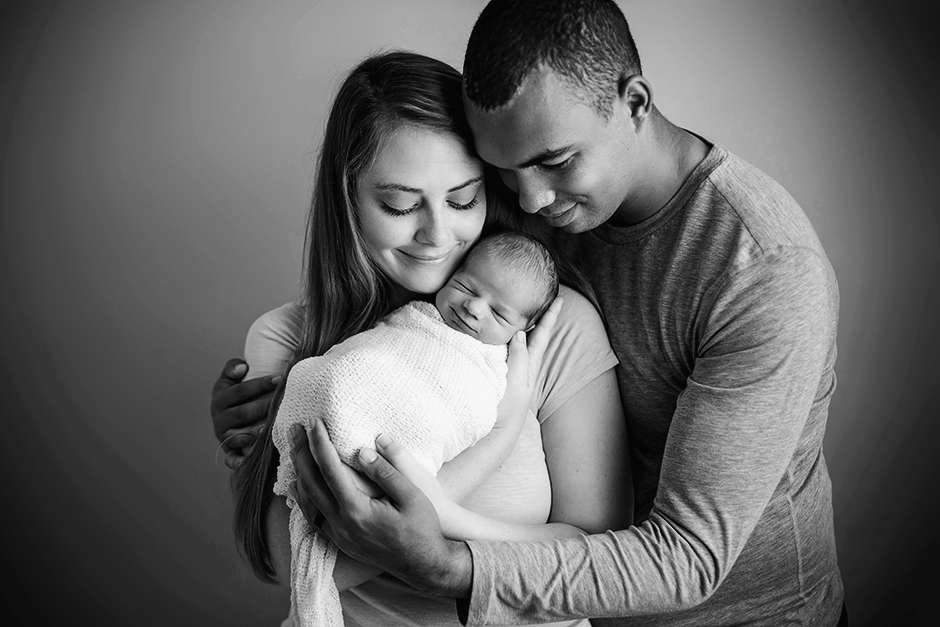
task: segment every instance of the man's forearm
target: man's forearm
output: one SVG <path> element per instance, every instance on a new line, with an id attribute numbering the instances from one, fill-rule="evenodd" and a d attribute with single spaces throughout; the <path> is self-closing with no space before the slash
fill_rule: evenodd
<path id="1" fill-rule="evenodd" d="M 471 595 L 473 574 L 472 554 L 467 544 L 462 541 L 446 541 L 446 553 L 429 569 L 426 564 L 422 569 L 411 569 L 406 566 L 407 572 L 393 573 L 398 577 L 415 588 L 441 597 L 460 599 L 469 599 Z"/>

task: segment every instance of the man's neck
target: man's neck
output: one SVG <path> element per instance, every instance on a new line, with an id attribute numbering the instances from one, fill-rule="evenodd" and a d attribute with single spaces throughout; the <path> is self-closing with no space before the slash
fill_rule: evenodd
<path id="1" fill-rule="evenodd" d="M 656 214 L 669 203 L 695 168 L 705 157 L 709 150 L 708 145 L 698 137 L 672 124 L 657 111 L 649 119 L 648 138 L 642 166 L 631 194 L 620 206 L 608 222 L 613 226 L 622 227 L 637 224 Z"/>

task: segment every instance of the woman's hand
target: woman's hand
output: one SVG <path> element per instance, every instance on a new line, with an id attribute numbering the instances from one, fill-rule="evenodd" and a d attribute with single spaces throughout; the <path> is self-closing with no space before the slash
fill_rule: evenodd
<path id="1" fill-rule="evenodd" d="M 538 375 L 541 368 L 543 356 L 563 302 L 563 297 L 557 297 L 536 326 L 528 335 L 521 331 L 516 333 L 510 342 L 508 351 L 506 391 L 498 407 L 496 428 L 521 428 L 534 394 Z"/>

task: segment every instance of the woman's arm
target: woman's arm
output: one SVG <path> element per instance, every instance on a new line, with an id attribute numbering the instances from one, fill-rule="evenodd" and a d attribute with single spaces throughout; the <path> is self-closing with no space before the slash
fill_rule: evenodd
<path id="1" fill-rule="evenodd" d="M 552 485 L 552 506 L 548 524 L 523 524 L 503 522 L 471 512 L 448 500 L 415 463 L 399 459 L 394 460 L 395 465 L 427 494 L 437 509 L 445 535 L 451 539 L 470 540 L 541 540 L 627 528 L 632 522 L 633 495 L 625 424 L 614 369 L 609 369 L 584 386 L 542 422 L 542 438 Z"/>
<path id="2" fill-rule="evenodd" d="M 501 464 L 508 458 L 517 441 L 528 412 L 528 401 L 531 397 L 531 392 L 526 386 L 511 383 L 514 373 L 526 366 L 519 360 L 519 351 L 525 352 L 525 342 L 514 338 L 510 344 L 509 363 L 506 391 L 497 409 L 497 420 L 490 432 L 474 444 L 443 465 L 438 471 L 437 480 L 448 499 L 460 503 L 469 495 Z"/>
<path id="3" fill-rule="evenodd" d="M 536 539 L 571 534 L 572 528 L 591 532 L 628 527 L 632 521 L 633 498 L 625 419 L 614 369 L 617 362 L 609 344 L 603 322 L 591 303 L 573 290 L 562 288 L 566 301 L 555 323 L 551 340 L 547 343 L 536 387 L 543 449 L 550 477 L 552 500 L 548 526 L 485 523 L 464 512 L 450 506 L 450 512 L 442 517 L 442 523 L 453 526 L 452 538 Z"/>
<path id="4" fill-rule="evenodd" d="M 549 521 L 573 524 L 589 533 L 628 528 L 632 524 L 634 499 L 626 425 L 615 371 L 611 368 L 593 380 L 544 420 L 542 424 L 542 438 L 552 485 L 552 507 Z"/>

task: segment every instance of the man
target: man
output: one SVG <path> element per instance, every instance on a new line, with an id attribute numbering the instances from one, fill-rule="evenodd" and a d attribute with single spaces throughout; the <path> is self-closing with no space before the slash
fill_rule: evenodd
<path id="1" fill-rule="evenodd" d="M 630 437 L 636 498 L 636 524 L 629 529 L 550 543 L 449 542 L 443 538 L 431 505 L 395 468 L 408 458 L 394 441 L 363 453 L 364 469 L 390 496 L 376 501 L 359 492 L 336 456 L 321 424 L 294 441 L 298 499 L 304 509 L 313 502 L 321 515 L 314 522 L 345 551 L 420 588 L 455 598 L 469 624 L 507 624 L 579 617 L 625 617 L 610 624 L 651 625 L 834 625 L 840 621 L 843 591 L 835 553 L 830 483 L 821 447 L 833 389 L 838 295 L 835 277 L 811 225 L 793 199 L 773 180 L 711 142 L 671 124 L 656 108 L 625 18 L 612 0 L 492 1 L 482 12 L 471 34 L 464 64 L 467 113 L 480 157 L 497 167 L 525 211 L 539 214 L 559 230 L 559 242 L 588 272 L 608 323 Z"/>

